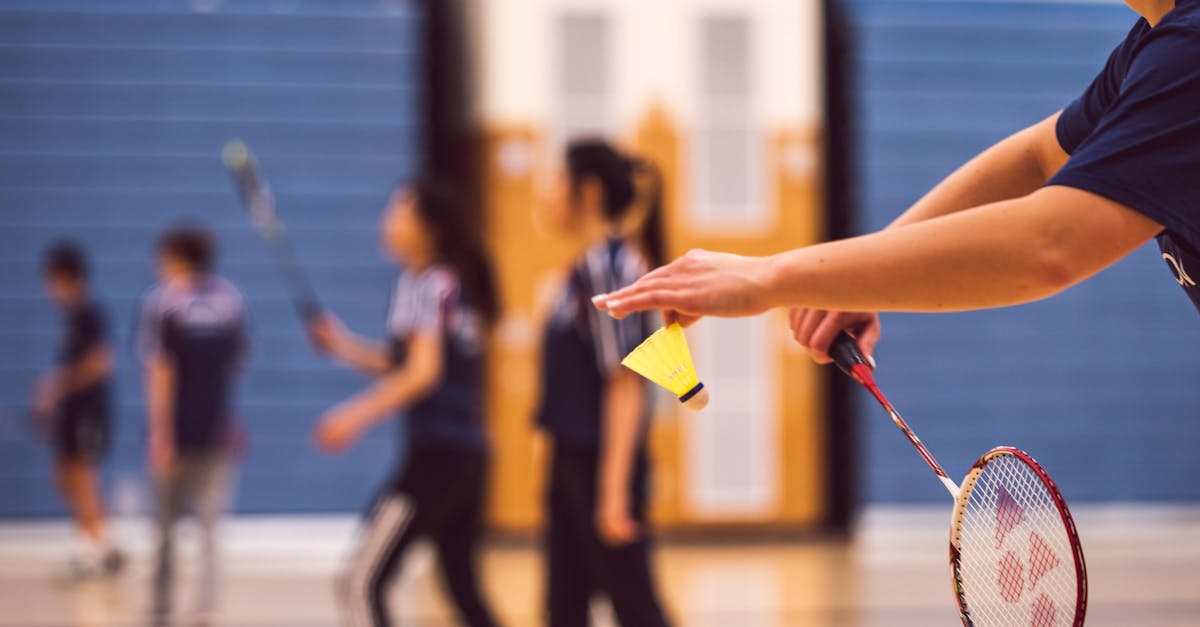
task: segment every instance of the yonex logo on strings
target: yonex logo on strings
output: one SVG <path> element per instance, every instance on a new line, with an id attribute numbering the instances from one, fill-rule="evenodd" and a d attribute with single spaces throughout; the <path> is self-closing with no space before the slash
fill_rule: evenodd
<path id="1" fill-rule="evenodd" d="M 1175 275 L 1178 282 L 1181 286 L 1188 287 L 1193 287 L 1197 285 L 1196 281 L 1188 275 L 1182 263 L 1169 253 L 1163 253 L 1162 256 L 1165 259 Z"/>
<path id="2" fill-rule="evenodd" d="M 1046 541 L 1035 531 L 1030 531 L 1029 540 L 1028 571 L 1018 554 L 1012 550 L 1006 551 L 997 564 L 997 581 L 1001 596 L 1006 603 L 1015 604 L 1019 602 L 1026 590 L 1034 591 L 1045 576 L 1060 565 L 1060 561 Z M 1007 491 L 1004 486 L 997 488 L 995 540 L 997 550 L 1002 549 L 1010 535 L 1026 521 L 1026 512 Z M 1057 613 L 1053 600 L 1046 592 L 1042 592 L 1032 604 L 1031 627 L 1054 627 Z"/>

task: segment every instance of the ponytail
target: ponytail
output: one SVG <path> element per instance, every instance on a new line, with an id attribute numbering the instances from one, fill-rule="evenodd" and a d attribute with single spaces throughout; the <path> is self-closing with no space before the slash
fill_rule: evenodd
<path id="1" fill-rule="evenodd" d="M 666 260 L 666 249 L 663 209 L 663 183 L 661 171 L 653 162 L 645 159 L 632 159 L 631 163 L 635 195 L 633 212 L 641 216 L 641 223 L 638 232 L 638 242 L 651 268 L 663 265 Z"/>
<path id="2" fill-rule="evenodd" d="M 586 139 L 571 142 L 567 147 L 566 156 L 568 174 L 574 195 L 585 178 L 594 178 L 604 191 L 602 210 L 605 220 L 620 227 L 621 234 L 634 238 L 650 265 L 659 266 L 665 262 L 664 228 L 662 218 L 662 175 L 657 166 L 649 160 L 628 157 L 620 153 L 604 140 Z"/>

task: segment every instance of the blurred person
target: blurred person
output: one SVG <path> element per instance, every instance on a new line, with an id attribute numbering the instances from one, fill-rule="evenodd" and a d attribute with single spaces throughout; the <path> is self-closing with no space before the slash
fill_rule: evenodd
<path id="1" fill-rule="evenodd" d="M 157 247 L 157 268 L 160 280 L 143 296 L 137 330 L 137 348 L 145 367 L 145 393 L 148 422 L 148 461 L 156 484 L 158 545 L 152 610 L 157 621 L 166 621 L 172 612 L 175 522 L 187 511 L 195 512 L 201 532 L 201 564 L 195 613 L 203 619 L 215 609 L 218 580 L 217 523 L 226 508 L 232 482 L 236 428 L 232 400 L 235 384 L 248 347 L 246 314 L 242 295 L 232 283 L 214 273 L 216 253 L 214 237 L 206 230 L 196 226 L 180 226 L 164 232 Z"/>
<path id="2" fill-rule="evenodd" d="M 372 386 L 329 410 L 321 419 L 316 434 L 319 446 L 330 453 L 345 451 L 371 427 L 404 411 L 408 437 L 408 458 L 383 482 L 347 568 L 338 578 L 337 592 L 345 626 L 382 626 L 393 624 L 385 595 L 413 542 L 424 537 L 433 541 L 439 560 L 441 578 L 455 605 L 462 623 L 476 627 L 495 626 L 494 614 L 480 592 L 478 565 L 487 472 L 488 440 L 484 424 L 484 353 L 489 330 L 500 312 L 491 265 L 476 225 L 448 182 L 428 178 L 394 188 L 384 210 L 380 229 L 383 249 L 404 267 L 395 288 L 387 321 L 388 340 L 382 344 L 350 333 L 333 314 L 326 314 L 310 326 L 310 337 L 319 350 L 344 364 L 377 378 Z"/>
<path id="3" fill-rule="evenodd" d="M 57 485 L 72 514 L 82 549 L 69 562 L 69 578 L 73 581 L 100 574 L 112 575 L 120 571 L 125 561 L 122 553 L 111 544 L 100 482 L 100 466 L 109 449 L 112 427 L 110 390 L 114 359 L 108 337 L 108 326 L 104 311 L 93 298 L 85 252 L 76 242 L 60 241 L 51 245 L 43 256 L 42 275 L 47 296 L 62 312 L 65 326 L 55 367 L 41 377 L 34 392 L 33 407 L 35 416 L 49 434 L 54 456 L 54 474 Z"/>
<path id="4" fill-rule="evenodd" d="M 661 230 L 661 183 L 654 165 L 624 155 L 602 140 L 579 140 L 566 147 L 565 167 L 540 220 L 562 237 L 585 240 L 586 249 L 567 271 L 548 317 L 543 338 L 541 377 L 542 396 L 536 420 L 554 445 L 549 468 L 545 541 L 547 559 L 545 612 L 551 627 L 587 626 L 592 597 L 606 594 L 620 623 L 628 627 L 655 627 L 669 624 L 659 601 L 651 563 L 651 536 L 646 514 L 649 464 L 646 441 L 653 398 L 641 377 L 619 365 L 622 358 L 652 332 L 649 317 L 637 315 L 618 321 L 596 311 L 589 303 L 590 296 L 630 285 L 653 264 L 662 263 L 663 245 Z"/>
<path id="5" fill-rule="evenodd" d="M 994 145 L 947 177 L 885 229 L 876 233 L 758 258 L 696 250 L 619 291 L 599 290 L 594 303 L 618 317 L 646 310 L 661 309 L 667 319 L 690 323 L 702 316 L 749 316 L 777 307 L 789 307 L 792 333 L 819 363 L 829 363 L 828 348 L 840 330 L 850 330 L 869 356 L 881 334 L 877 311 L 940 312 L 1009 306 L 1049 297 L 1096 274 L 1155 237 L 1171 274 L 1200 309 L 1200 206 L 1200 107 L 1200 1 L 1126 0 L 1141 16 L 1082 95 L 1062 110 Z"/>

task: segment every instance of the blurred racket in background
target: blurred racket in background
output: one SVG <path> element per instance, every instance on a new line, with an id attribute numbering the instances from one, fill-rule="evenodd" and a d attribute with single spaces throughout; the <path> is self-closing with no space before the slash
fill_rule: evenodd
<path id="1" fill-rule="evenodd" d="M 278 218 L 273 194 L 253 154 L 245 143 L 237 139 L 227 141 L 222 151 L 223 162 L 233 175 L 239 196 L 249 214 L 253 227 L 269 245 L 294 305 L 303 322 L 307 324 L 313 322 L 321 315 L 322 309 L 310 282 L 296 260 L 294 251 L 284 225 Z"/>
<path id="2" fill-rule="evenodd" d="M 955 500 L 951 531 L 950 554 L 954 589 L 963 624 L 968 627 L 1082 627 L 1087 605 L 1086 569 L 1080 540 L 1066 502 L 1048 473 L 1028 454 L 1012 447 L 997 447 L 986 453 L 976 462 L 960 486 L 952 480 L 879 389 L 866 358 L 850 335 L 842 332 L 829 351 L 838 367 L 870 392 L 921 455 Z"/>

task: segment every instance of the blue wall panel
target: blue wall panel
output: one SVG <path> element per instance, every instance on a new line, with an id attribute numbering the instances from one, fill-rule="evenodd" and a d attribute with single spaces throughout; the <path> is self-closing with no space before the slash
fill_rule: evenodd
<path id="1" fill-rule="evenodd" d="M 886 315 L 879 357 L 881 384 L 952 475 L 962 476 L 976 457 L 993 445 L 1008 444 L 1026 449 L 1048 467 L 1071 500 L 1200 500 L 1200 485 L 1182 479 L 1200 471 L 1194 450 L 1200 434 L 1200 319 L 1168 272 L 1155 247 L 1147 246 L 1092 280 L 1051 300 L 1001 311 L 938 315 Z M 1138 16 L 1120 3 L 859 0 L 848 4 L 857 42 L 853 63 L 856 75 L 857 172 L 864 212 L 862 230 L 880 229 L 955 167 L 998 140 L 1055 112 L 1082 91 Z M 876 502 L 907 502 L 945 499 L 944 492 L 898 432 L 868 398 L 859 399 L 865 425 L 864 460 L 867 499 Z"/>
<path id="2" fill-rule="evenodd" d="M 362 506 L 388 463 L 398 440 L 394 425 L 382 426 L 348 456 L 328 459 L 315 451 L 309 434 L 319 412 L 364 383 L 362 379 L 312 356 L 262 243 L 249 228 L 218 155 L 227 137 L 243 137 L 258 153 L 301 257 L 323 299 L 354 329 L 379 334 L 394 271 L 380 256 L 375 224 L 392 181 L 412 172 L 416 158 L 419 12 L 406 2 L 371 0 L 241 0 L 237 2 L 166 0 L 0 0 L 0 409 L 0 515 L 45 515 L 62 513 L 51 488 L 48 451 L 29 437 L 21 418 L 31 382 L 51 360 L 59 328 L 57 314 L 41 297 L 37 261 L 46 243 L 65 234 L 81 240 L 92 254 L 97 290 L 113 321 L 119 348 L 119 437 L 107 467 L 109 485 L 144 486 L 144 419 L 138 369 L 129 346 L 135 301 L 152 280 L 153 241 L 164 226 L 183 218 L 201 220 L 221 237 L 221 271 L 245 290 L 253 318 L 254 358 L 241 390 L 239 408 L 250 435 L 237 504 L 241 511 L 355 510 Z"/>

